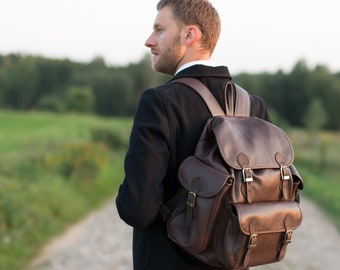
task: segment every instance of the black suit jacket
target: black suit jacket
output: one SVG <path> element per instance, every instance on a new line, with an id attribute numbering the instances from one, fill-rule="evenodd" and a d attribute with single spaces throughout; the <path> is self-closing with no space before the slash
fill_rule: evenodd
<path id="1" fill-rule="evenodd" d="M 177 176 L 178 167 L 183 160 L 194 153 L 195 147 L 206 120 L 211 117 L 209 110 L 199 95 L 189 87 L 178 83 L 170 83 L 144 91 L 140 99 L 135 116 L 129 146 L 125 160 L 125 179 L 120 187 L 116 201 L 117 208 L 121 218 L 128 224 L 134 227 L 133 240 L 134 270 L 181 270 L 200 269 L 211 270 L 215 268 L 205 265 L 180 250 L 167 236 L 165 224 L 158 214 L 161 205 L 175 195 L 179 187 Z M 210 67 L 202 65 L 195 65 L 180 72 L 171 80 L 182 77 L 195 77 L 202 81 L 211 91 L 224 110 L 225 108 L 223 90 L 226 82 L 232 80 L 227 67 Z M 268 120 L 267 110 L 263 100 L 255 96 L 251 96 L 251 115 Z"/>

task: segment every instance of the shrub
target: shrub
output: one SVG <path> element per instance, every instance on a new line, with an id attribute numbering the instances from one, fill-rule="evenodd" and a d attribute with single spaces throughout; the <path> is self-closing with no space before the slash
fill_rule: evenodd
<path id="1" fill-rule="evenodd" d="M 41 110 L 47 111 L 58 112 L 63 112 L 66 110 L 65 101 L 61 98 L 59 96 L 53 95 L 45 95 L 40 98 L 37 103 L 37 108 Z"/>
<path id="2" fill-rule="evenodd" d="M 102 127 L 100 128 L 93 128 L 90 130 L 92 141 L 97 142 L 101 142 L 105 144 L 112 149 L 118 149 L 127 148 L 128 146 L 128 141 L 127 137 L 122 134 L 123 133 L 116 130 L 113 130 Z"/>
<path id="3" fill-rule="evenodd" d="M 58 150 L 53 153 L 47 155 L 45 159 L 46 165 L 49 170 L 56 172 L 67 178 L 73 179 L 77 181 L 88 182 L 93 181 L 100 169 L 104 167 L 107 163 L 109 158 L 109 153 L 108 149 L 104 144 L 99 142 L 95 143 L 89 142 L 85 142 L 83 143 L 68 143 L 61 146 Z"/>
<path id="4" fill-rule="evenodd" d="M 81 87 L 73 86 L 68 89 L 67 102 L 68 100 L 68 109 L 71 111 L 76 112 L 89 113 L 93 111 L 93 109 L 95 102 L 95 98 L 91 87 Z"/>

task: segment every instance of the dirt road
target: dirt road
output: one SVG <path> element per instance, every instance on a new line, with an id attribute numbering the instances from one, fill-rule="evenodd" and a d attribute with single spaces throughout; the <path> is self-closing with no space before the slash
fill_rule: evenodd
<path id="1" fill-rule="evenodd" d="M 101 209 L 91 214 L 82 221 L 71 228 L 64 234 L 52 241 L 32 263 L 32 269 L 37 270 L 132 270 L 131 253 L 131 228 L 125 225 L 118 217 L 113 201 Z M 334 226 L 325 216 L 316 205 L 306 199 L 302 199 L 302 204 L 304 215 L 304 220 L 302 225 L 294 234 L 293 241 L 288 248 L 286 257 L 282 262 L 269 265 L 251 268 L 255 270 L 324 270 L 339 269 L 340 245 L 340 235 Z"/>

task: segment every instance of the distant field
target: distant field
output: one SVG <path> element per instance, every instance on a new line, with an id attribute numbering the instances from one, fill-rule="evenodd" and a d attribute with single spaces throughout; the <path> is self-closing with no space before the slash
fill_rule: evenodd
<path id="1" fill-rule="evenodd" d="M 123 159 L 131 126 L 131 119 L 117 118 L 101 118 L 89 115 L 55 114 L 29 112 L 21 113 L 9 111 L 0 111 L 0 265 L 0 269 L 22 270 L 48 239 L 60 232 L 114 195 L 123 177 Z M 296 166 L 305 181 L 305 188 L 303 194 L 318 202 L 333 219 L 340 229 L 340 167 L 340 138 L 339 133 L 322 132 L 318 138 L 300 130 L 292 129 L 288 133 L 294 143 L 296 158 Z M 98 141 L 98 137 L 110 140 L 114 143 L 109 146 Z M 93 129 L 98 130 L 94 138 Z M 122 147 L 112 147 L 112 145 L 122 145 Z"/>

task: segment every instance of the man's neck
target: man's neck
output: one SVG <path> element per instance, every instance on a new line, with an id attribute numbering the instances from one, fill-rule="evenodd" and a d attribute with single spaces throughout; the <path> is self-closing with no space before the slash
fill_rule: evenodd
<path id="1" fill-rule="evenodd" d="M 185 64 L 178 68 L 178 69 L 175 74 L 175 75 L 179 73 L 181 71 L 194 65 L 201 65 L 212 66 L 216 66 L 216 65 L 213 61 L 209 60 L 194 60 L 196 61 L 192 61 Z"/>

